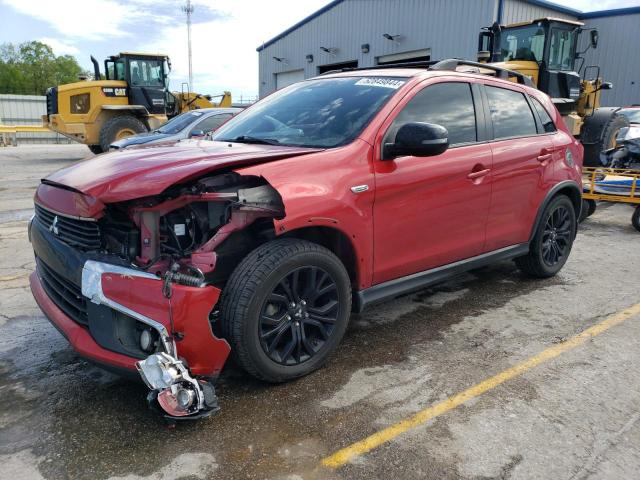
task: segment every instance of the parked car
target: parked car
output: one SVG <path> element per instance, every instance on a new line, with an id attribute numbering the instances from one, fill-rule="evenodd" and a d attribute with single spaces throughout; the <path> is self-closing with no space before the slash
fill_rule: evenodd
<path id="1" fill-rule="evenodd" d="M 157 129 L 150 132 L 140 133 L 114 142 L 110 144 L 110 150 L 116 150 L 125 148 L 134 145 L 146 144 L 146 145 L 169 141 L 173 141 L 196 137 L 202 137 L 214 131 L 221 125 L 234 115 L 243 110 L 240 108 L 207 108 L 194 110 L 181 114 L 173 118 Z"/>
<path id="2" fill-rule="evenodd" d="M 624 115 L 628 119 L 630 126 L 626 136 L 629 138 L 640 138 L 640 105 L 634 105 L 622 108 L 618 113 Z"/>
<path id="3" fill-rule="evenodd" d="M 343 338 L 351 312 L 432 284 L 469 269 L 512 258 L 525 274 L 541 278 L 553 276 L 563 267 L 571 251 L 581 206 L 581 169 L 584 147 L 570 134 L 549 97 L 534 88 L 478 73 L 462 73 L 437 65 L 428 69 L 386 68 L 328 74 L 283 88 L 242 112 L 215 132 L 211 142 L 185 141 L 173 146 L 109 153 L 59 171 L 44 179 L 35 194 L 36 214 L 29 231 L 38 266 L 30 278 L 32 291 L 42 310 L 82 356 L 120 372 L 138 372 L 152 391 L 150 400 L 172 418 L 205 416 L 218 409 L 214 384 L 230 352 L 248 373 L 267 382 L 284 382 L 310 373 L 324 364 Z"/>

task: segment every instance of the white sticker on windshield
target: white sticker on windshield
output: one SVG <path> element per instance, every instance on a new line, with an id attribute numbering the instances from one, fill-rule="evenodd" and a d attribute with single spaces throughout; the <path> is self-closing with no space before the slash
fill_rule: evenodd
<path id="1" fill-rule="evenodd" d="M 355 85 L 372 86 L 381 87 L 386 88 L 397 89 L 404 85 L 405 81 L 391 78 L 381 78 L 367 77 L 361 79 L 355 83 Z"/>
<path id="2" fill-rule="evenodd" d="M 199 116 L 203 114 L 202 112 L 191 111 L 193 112 L 191 113 L 195 116 Z"/>

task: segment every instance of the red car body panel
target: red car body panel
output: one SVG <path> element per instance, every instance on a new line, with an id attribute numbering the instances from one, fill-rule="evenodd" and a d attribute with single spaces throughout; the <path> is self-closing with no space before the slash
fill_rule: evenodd
<path id="1" fill-rule="evenodd" d="M 418 91 L 435 83 L 447 81 L 460 81 L 460 78 L 441 75 L 417 84 L 395 107 L 378 129 L 372 142 L 376 147 L 374 164 L 376 185 L 374 215 L 375 231 L 374 235 L 375 253 L 375 265 L 374 284 L 376 284 L 480 254 L 483 250 L 486 219 L 488 214 L 491 186 L 486 177 L 468 178 L 469 173 L 491 168 L 491 151 L 488 144 L 477 144 L 452 148 L 435 157 L 417 157 L 407 156 L 391 161 L 383 161 L 381 149 L 383 137 L 397 115 Z"/>
<path id="2" fill-rule="evenodd" d="M 352 245 L 357 265 L 354 287 L 358 290 L 508 246 L 529 242 L 540 206 L 550 190 L 562 180 L 579 184 L 583 148 L 569 133 L 549 98 L 535 89 L 477 75 L 444 73 L 402 69 L 376 72 L 380 76 L 410 77 L 351 144 L 337 148 L 321 149 L 199 141 L 183 141 L 171 146 L 129 149 L 101 156 L 53 173 L 45 181 L 71 188 L 67 190 L 43 183 L 36 192 L 35 201 L 53 211 L 81 217 L 99 218 L 105 205 L 158 195 L 173 186 L 225 168 L 244 176 L 262 177 L 281 195 L 286 215 L 272 220 L 276 236 L 313 227 L 327 227 L 339 231 Z M 437 157 L 424 158 L 406 156 L 390 161 L 381 159 L 382 138 L 400 110 L 423 87 L 442 81 L 478 82 L 513 89 L 537 98 L 545 107 L 558 128 L 557 132 L 453 147 Z M 166 326 L 178 334 L 177 351 L 195 375 L 218 375 L 230 351 L 228 343 L 213 334 L 208 316 L 218 301 L 221 291 L 213 287 L 198 288 L 174 285 L 171 300 L 172 320 L 169 315 L 169 300 L 162 294 L 162 280 L 106 274 L 102 277 L 105 296 Z M 105 350 L 94 342 L 87 330 L 70 320 L 46 295 L 36 274 L 31 276 L 31 287 L 40 307 L 80 354 L 111 365 L 132 369 L 136 359 Z M 350 72 L 342 76 L 360 76 L 363 72 Z M 351 187 L 368 187 L 356 194 Z M 568 151 L 576 163 L 566 162 Z"/>
<path id="3" fill-rule="evenodd" d="M 373 250 L 373 230 L 372 211 L 374 196 L 374 174 L 372 170 L 372 148 L 367 142 L 357 140 L 344 147 L 307 155 L 304 159 L 296 158 L 287 159 L 272 163 L 237 169 L 237 174 L 263 176 L 282 196 L 287 216 L 274 222 L 276 233 L 281 235 L 297 229 L 318 226 L 327 226 L 341 231 L 350 241 L 356 253 L 358 264 L 358 288 L 366 288 L 372 284 Z M 356 195 L 349 188 L 355 185 L 369 185 L 369 191 Z M 300 168 L 299 161 L 305 161 L 304 169 Z"/>
<path id="4" fill-rule="evenodd" d="M 229 343 L 214 336 L 209 321 L 209 314 L 219 299 L 220 290 L 211 286 L 200 288 L 177 285 L 172 285 L 172 295 L 170 299 L 164 297 L 162 291 L 163 281 L 144 278 L 128 278 L 115 274 L 102 274 L 102 288 L 107 297 L 164 325 L 168 331 L 176 332 L 176 345 L 178 355 L 186 359 L 191 371 L 197 375 L 215 376 L 220 372 L 230 352 Z"/>
<path id="5" fill-rule="evenodd" d="M 34 199 L 36 203 L 52 211 L 72 216 L 98 219 L 102 216 L 105 205 L 94 197 L 89 196 L 79 192 L 57 187 L 49 184 L 41 183 L 36 191 Z"/>
<path id="6" fill-rule="evenodd" d="M 64 168 L 47 177 L 47 181 L 71 187 L 104 203 L 113 203 L 160 194 L 168 187 L 214 170 L 253 163 L 271 161 L 318 151 L 319 149 L 271 146 L 264 145 L 230 144 L 200 140 L 188 140 L 172 146 L 140 149 L 127 149 L 117 152 L 104 154 L 87 161 Z"/>

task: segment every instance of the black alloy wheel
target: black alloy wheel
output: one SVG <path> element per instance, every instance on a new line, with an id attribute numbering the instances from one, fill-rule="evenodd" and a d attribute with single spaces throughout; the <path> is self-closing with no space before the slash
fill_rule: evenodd
<path id="1" fill-rule="evenodd" d="M 333 252 L 321 245 L 305 240 L 293 238 L 279 238 L 261 245 L 247 255 L 234 270 L 223 290 L 220 302 L 220 333 L 230 344 L 232 354 L 237 363 L 254 377 L 271 382 L 288 381 L 308 374 L 324 365 L 339 344 L 345 332 L 351 311 L 351 280 L 344 264 Z"/>
<path id="2" fill-rule="evenodd" d="M 264 303 L 261 313 L 259 325 L 261 346 L 266 354 L 275 362 L 285 365 L 296 365 L 307 361 L 321 350 L 331 335 L 339 315 L 338 287 L 328 272 L 317 266 L 303 266 L 292 271 L 279 281 Z"/>
<path id="3" fill-rule="evenodd" d="M 558 205 L 551 213 L 546 221 L 542 236 L 542 256 L 545 263 L 551 267 L 557 264 L 565 258 L 571 245 L 573 239 L 572 220 L 570 213 L 565 205 Z"/>
<path id="4" fill-rule="evenodd" d="M 571 200 L 565 195 L 558 195 L 547 204 L 541 214 L 532 238 L 529 243 L 529 252 L 525 255 L 515 259 L 515 263 L 523 273 L 536 278 L 550 278 L 560 271 L 568 259 L 576 234 L 577 226 L 575 206 Z"/>

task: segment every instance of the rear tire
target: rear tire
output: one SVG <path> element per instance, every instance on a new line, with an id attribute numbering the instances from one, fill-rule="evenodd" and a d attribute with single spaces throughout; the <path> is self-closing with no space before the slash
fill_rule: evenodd
<path id="1" fill-rule="evenodd" d="M 636 207 L 635 208 L 634 213 L 633 213 L 631 221 L 632 225 L 636 230 L 640 232 L 640 205 Z"/>
<path id="2" fill-rule="evenodd" d="M 579 218 L 578 223 L 581 223 L 587 218 L 594 214 L 597 208 L 597 204 L 596 204 L 595 200 L 590 199 L 586 200 L 582 199 L 582 206 Z"/>
<path id="3" fill-rule="evenodd" d="M 570 199 L 564 195 L 560 195 L 551 200 L 544 210 L 530 246 L 530 250 L 528 254 L 515 260 L 517 267 L 526 274 L 538 278 L 550 278 L 559 272 L 566 262 L 570 253 L 576 232 L 577 225 L 574 207 Z"/>
<path id="4" fill-rule="evenodd" d="M 120 115 L 112 118 L 105 122 L 100 131 L 100 146 L 103 152 L 109 151 L 110 144 L 117 140 L 140 133 L 147 132 L 148 130 L 144 124 L 138 119 L 130 115 Z"/>
<path id="5" fill-rule="evenodd" d="M 231 275 L 223 291 L 221 301 L 221 324 L 223 336 L 229 341 L 235 361 L 250 374 L 268 382 L 283 382 L 308 374 L 322 366 L 343 337 L 351 311 L 351 289 L 349 276 L 342 262 L 329 250 L 312 242 L 296 239 L 278 239 L 260 246 L 244 258 Z"/>

